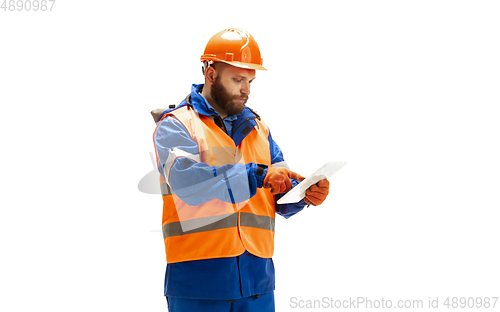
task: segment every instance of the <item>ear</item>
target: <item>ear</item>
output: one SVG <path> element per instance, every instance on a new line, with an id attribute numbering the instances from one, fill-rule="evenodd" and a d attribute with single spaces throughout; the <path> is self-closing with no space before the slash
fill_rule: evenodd
<path id="1" fill-rule="evenodd" d="M 216 70 L 213 66 L 210 66 L 206 69 L 205 74 L 205 79 L 208 84 L 213 85 L 215 81 L 216 75 L 217 75 Z"/>

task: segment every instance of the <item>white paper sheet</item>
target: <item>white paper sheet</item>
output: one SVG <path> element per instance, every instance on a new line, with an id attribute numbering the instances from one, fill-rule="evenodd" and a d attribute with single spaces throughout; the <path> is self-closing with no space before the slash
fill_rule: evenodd
<path id="1" fill-rule="evenodd" d="M 346 162 L 328 162 L 321 167 L 315 172 L 297 185 L 297 186 L 293 188 L 276 202 L 279 204 L 295 203 L 298 202 L 305 197 L 305 193 L 310 186 L 316 183 L 321 180 L 326 179 L 330 177 L 339 170 L 346 165 Z"/>

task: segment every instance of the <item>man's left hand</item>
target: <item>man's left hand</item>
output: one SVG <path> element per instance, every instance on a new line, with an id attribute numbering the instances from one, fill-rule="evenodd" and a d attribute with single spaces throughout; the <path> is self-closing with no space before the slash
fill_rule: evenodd
<path id="1" fill-rule="evenodd" d="M 304 201 L 309 205 L 317 206 L 322 204 L 323 202 L 326 198 L 329 193 L 329 182 L 327 179 L 323 179 L 318 182 L 307 189 L 306 194 L 304 198 Z"/>

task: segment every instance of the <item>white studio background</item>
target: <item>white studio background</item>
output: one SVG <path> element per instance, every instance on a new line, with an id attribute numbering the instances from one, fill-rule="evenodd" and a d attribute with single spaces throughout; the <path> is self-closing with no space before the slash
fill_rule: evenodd
<path id="1" fill-rule="evenodd" d="M 50 13 L 0 10 L 1 196 L 0 232 L 2 251 L 0 271 L 2 290 L 0 311 L 30 311 L 43 308 L 55 311 L 166 311 L 163 289 L 165 263 L 161 227 L 161 196 L 141 193 L 136 185 L 152 168 L 149 153 L 154 151 L 152 137 L 154 122 L 148 111 L 180 102 L 189 93 L 191 84 L 202 82 L 200 57 L 210 36 L 227 27 L 240 27 L 250 31 L 260 46 L 267 72 L 259 72 L 248 104 L 265 119 L 292 169 L 306 176 L 328 160 L 348 162 L 331 180 L 330 196 L 321 207 L 311 207 L 288 220 L 277 216 L 275 260 L 277 311 L 305 310 L 306 300 L 356 298 L 406 300 L 453 297 L 500 297 L 499 211 L 500 207 L 499 85 L 500 81 L 500 4 L 496 1 L 261 1 L 242 2 L 214 1 L 56 1 Z M 292 300 L 303 305 L 293 308 Z"/>

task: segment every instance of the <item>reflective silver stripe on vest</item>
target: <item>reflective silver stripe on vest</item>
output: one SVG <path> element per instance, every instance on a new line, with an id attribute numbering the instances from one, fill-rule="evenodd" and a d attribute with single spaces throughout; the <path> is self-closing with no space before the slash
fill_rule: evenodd
<path id="1" fill-rule="evenodd" d="M 238 213 L 233 213 L 220 216 L 215 216 L 199 218 L 185 221 L 174 222 L 167 224 L 162 227 L 163 234 L 163 238 L 188 234 L 197 233 L 221 229 L 233 227 L 237 227 L 238 217 Z M 240 225 L 250 227 L 269 230 L 275 232 L 275 219 L 267 216 L 262 216 L 249 213 L 245 213 L 241 213 Z M 183 232 L 183 229 L 191 229 Z"/>
<path id="2" fill-rule="evenodd" d="M 244 226 L 258 228 L 273 231 L 274 233 L 275 229 L 275 219 L 267 216 L 256 215 L 251 213 L 247 213 L 241 212 L 240 223 L 241 226 Z"/>
<path id="3" fill-rule="evenodd" d="M 233 213 L 229 214 L 223 215 L 199 218 L 185 221 L 174 222 L 167 224 L 162 227 L 164 239 L 169 237 L 202 232 L 216 230 L 225 228 L 236 227 L 238 221 L 238 217 L 237 213 Z M 186 231 L 182 229 L 191 229 Z"/>
<path id="4" fill-rule="evenodd" d="M 290 168 L 286 162 L 284 161 L 280 161 L 282 162 L 278 162 L 271 165 L 271 167 L 284 168 L 288 169 L 289 171 L 290 169 Z"/>
<path id="5" fill-rule="evenodd" d="M 163 196 L 170 195 L 174 194 L 172 192 L 172 190 L 169 185 L 165 182 L 161 183 L 160 182 L 161 195 Z"/>

